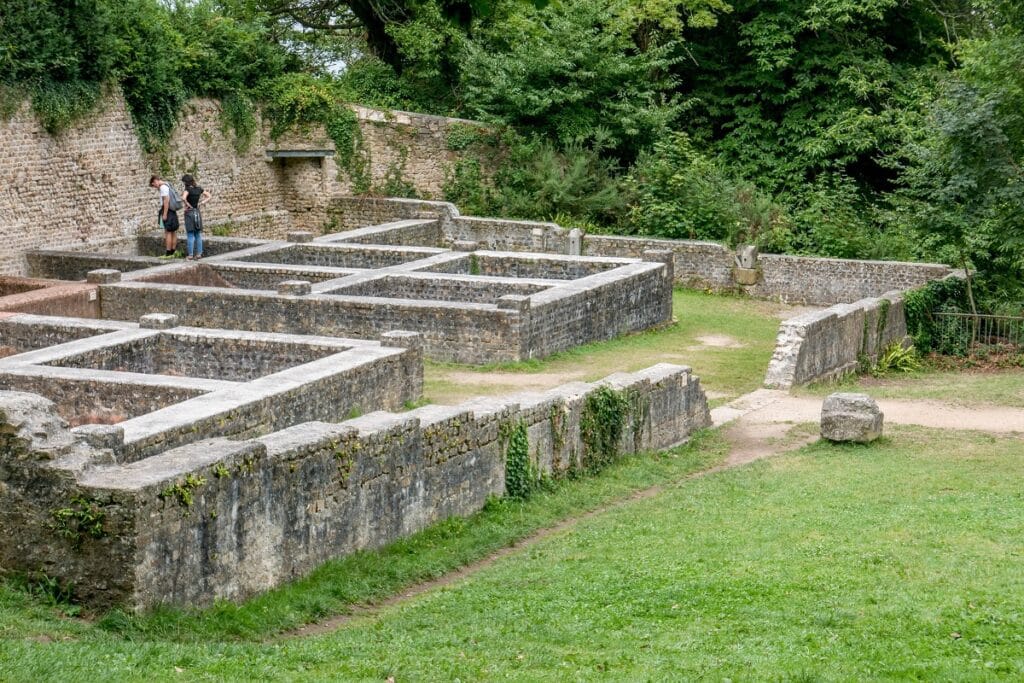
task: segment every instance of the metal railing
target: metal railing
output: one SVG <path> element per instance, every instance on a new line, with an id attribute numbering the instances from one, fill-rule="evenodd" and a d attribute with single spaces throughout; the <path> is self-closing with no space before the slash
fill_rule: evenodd
<path id="1" fill-rule="evenodd" d="M 1024 317 L 952 312 L 933 312 L 938 334 L 937 345 L 943 353 L 963 353 L 984 350 L 990 351 L 995 350 L 1013 352 L 1024 350 Z"/>

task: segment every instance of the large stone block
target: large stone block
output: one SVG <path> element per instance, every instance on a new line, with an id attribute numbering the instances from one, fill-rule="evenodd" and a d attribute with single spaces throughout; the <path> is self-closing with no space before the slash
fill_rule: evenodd
<path id="1" fill-rule="evenodd" d="M 822 437 L 835 442 L 851 442 L 868 443 L 881 436 L 883 428 L 883 414 L 874 400 L 869 395 L 854 393 L 833 393 L 824 400 L 822 408 L 820 428 Z"/>

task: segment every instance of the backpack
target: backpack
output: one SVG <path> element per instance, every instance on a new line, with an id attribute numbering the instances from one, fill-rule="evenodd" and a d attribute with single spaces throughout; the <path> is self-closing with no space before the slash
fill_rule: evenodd
<path id="1" fill-rule="evenodd" d="M 172 211 L 180 211 L 183 207 L 183 203 L 180 197 L 174 188 L 168 182 L 169 196 L 168 208 Z"/>

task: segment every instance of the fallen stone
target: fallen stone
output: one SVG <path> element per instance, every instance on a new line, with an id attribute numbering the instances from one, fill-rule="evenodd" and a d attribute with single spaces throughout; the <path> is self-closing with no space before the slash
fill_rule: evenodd
<path id="1" fill-rule="evenodd" d="M 851 393 L 833 393 L 824 400 L 822 407 L 820 427 L 822 438 L 835 442 L 850 442 L 867 443 L 873 441 L 882 435 L 883 427 L 883 415 L 874 399 L 865 394 Z"/>

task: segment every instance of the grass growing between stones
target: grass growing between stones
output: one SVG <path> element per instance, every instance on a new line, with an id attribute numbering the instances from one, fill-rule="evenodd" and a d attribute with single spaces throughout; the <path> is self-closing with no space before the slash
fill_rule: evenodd
<path id="1" fill-rule="evenodd" d="M 722 461 L 728 448 L 719 433 L 707 431 L 696 434 L 688 443 L 666 452 L 625 457 L 596 476 L 554 482 L 524 501 L 496 500 L 480 513 L 468 519 L 453 518 L 378 551 L 360 553 L 324 565 L 307 578 L 240 604 L 223 603 L 197 613 L 165 608 L 141 617 L 116 611 L 94 618 L 94 624 L 59 618 L 60 608 L 45 593 L 34 597 L 8 583 L 0 586 L 0 675 L 3 671 L 2 654 L 12 638 L 77 639 L 111 638 L 192 642 L 260 640 L 319 619 L 347 612 L 352 605 L 370 603 L 392 596 L 411 584 L 434 579 L 480 559 L 537 531 L 652 486 L 665 484 Z"/>
<path id="2" fill-rule="evenodd" d="M 692 290 L 676 289 L 673 295 L 673 314 L 676 322 L 668 327 L 583 346 L 551 356 L 545 359 L 480 367 L 428 362 L 425 368 L 425 396 L 434 403 L 452 404 L 473 396 L 506 394 L 510 392 L 548 388 L 573 380 L 593 381 L 618 371 L 635 371 L 660 362 L 690 365 L 712 396 L 735 397 L 759 387 L 773 350 L 780 320 L 778 315 L 786 306 L 742 297 L 714 295 Z"/>
<path id="3" fill-rule="evenodd" d="M 868 376 L 850 376 L 834 382 L 822 382 L 794 389 L 793 393 L 799 395 L 824 396 L 835 391 L 855 391 L 868 393 L 876 398 L 895 399 L 936 400 L 957 405 L 970 406 L 995 405 L 1024 408 L 1024 369 L 1006 369 L 1004 370 L 977 372 L 928 370 L 904 374 L 894 374 L 879 378 Z"/>
<path id="4" fill-rule="evenodd" d="M 1018 680 L 1024 673 L 1024 513 L 1019 484 L 1024 474 L 1021 440 L 968 433 L 901 428 L 872 446 L 844 447 L 818 443 L 789 455 L 677 484 L 656 497 L 611 510 L 502 561 L 457 584 L 355 621 L 332 634 L 271 644 L 220 642 L 172 643 L 136 631 L 129 639 L 89 626 L 56 621 L 24 596 L 3 593 L 3 615 L 32 613 L 0 642 L 0 678 L 22 680 L 86 678 L 247 679 L 262 677 L 346 680 L 565 680 L 879 680 Z M 34 642 L 28 622 L 58 631 L 51 643 Z"/>

